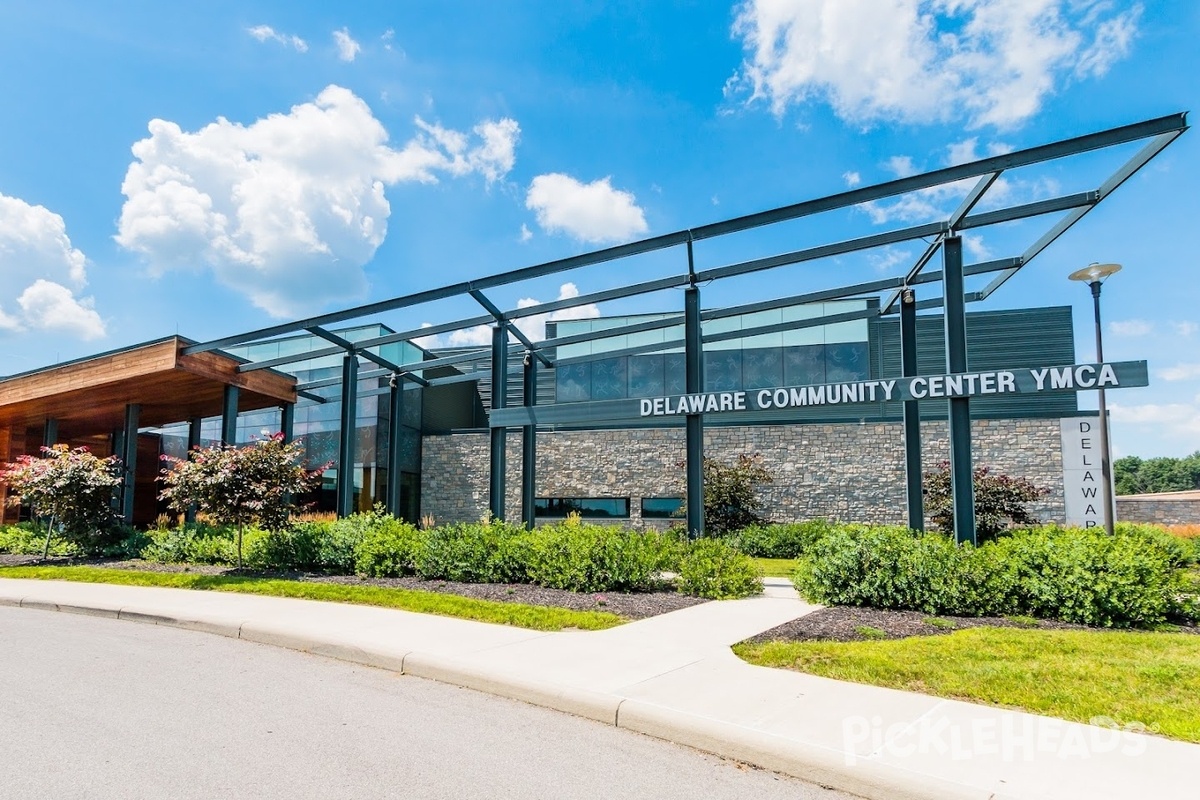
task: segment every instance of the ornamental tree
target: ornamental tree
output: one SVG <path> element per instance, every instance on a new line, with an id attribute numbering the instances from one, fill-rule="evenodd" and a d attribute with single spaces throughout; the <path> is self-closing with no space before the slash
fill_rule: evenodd
<path id="1" fill-rule="evenodd" d="M 0 481 L 8 486 L 11 493 L 7 501 L 10 505 L 29 504 L 34 517 L 48 518 L 43 560 L 47 559 L 51 539 L 56 525 L 61 529 L 63 537 L 87 551 L 95 551 L 118 518 L 112 504 L 114 490 L 123 482 L 117 457 L 98 458 L 85 447 L 72 448 L 64 444 L 41 448 L 42 457 L 22 455 L 16 461 L 0 466 Z"/>
<path id="2" fill-rule="evenodd" d="M 1037 486 L 1024 478 L 992 473 L 987 466 L 974 469 L 973 478 L 977 537 L 981 540 L 994 537 L 1009 527 L 1035 525 L 1039 522 L 1027 508 L 1027 504 L 1035 501 L 1048 494 L 1048 490 Z M 937 527 L 945 533 L 954 533 L 952 490 L 949 461 L 939 463 L 939 471 L 925 473 L 924 494 L 926 512 Z"/>
<path id="3" fill-rule="evenodd" d="M 299 440 L 284 444 L 282 433 L 241 447 L 220 444 L 207 448 L 195 448 L 186 460 L 163 456 L 168 465 L 160 472 L 163 489 L 159 495 L 174 511 L 181 512 L 194 508 L 220 524 L 237 527 L 238 569 L 243 567 L 242 553 L 243 531 L 246 524 L 257 523 L 268 529 L 286 528 L 291 513 L 296 507 L 293 498 L 315 486 L 325 467 L 309 471 L 302 465 L 303 443 Z"/>
<path id="4" fill-rule="evenodd" d="M 772 482 L 772 475 L 764 465 L 761 455 L 740 454 L 734 463 L 726 464 L 713 458 L 703 458 L 704 495 L 703 499 L 705 532 L 711 536 L 720 536 L 740 530 L 752 524 L 763 521 L 759 513 L 761 503 L 756 490 L 757 486 Z"/>

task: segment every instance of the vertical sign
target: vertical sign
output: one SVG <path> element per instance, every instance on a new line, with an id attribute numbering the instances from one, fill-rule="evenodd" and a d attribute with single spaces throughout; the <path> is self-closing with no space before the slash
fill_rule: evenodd
<path id="1" fill-rule="evenodd" d="M 1067 525 L 1086 527 L 1102 527 L 1104 522 L 1101 456 L 1099 429 L 1099 417 L 1061 418 L 1061 442 L 1066 520 Z"/>

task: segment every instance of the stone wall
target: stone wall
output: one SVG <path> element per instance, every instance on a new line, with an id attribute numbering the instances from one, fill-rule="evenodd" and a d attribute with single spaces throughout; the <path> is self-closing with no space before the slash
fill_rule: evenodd
<path id="1" fill-rule="evenodd" d="M 1152 495 L 1119 496 L 1115 498 L 1117 520 L 1127 522 L 1192 525 L 1200 525 L 1200 492 L 1194 491 Z"/>
<path id="2" fill-rule="evenodd" d="M 897 423 L 713 427 L 705 431 L 705 455 L 727 461 L 741 453 L 760 453 L 776 480 L 761 491 L 767 517 L 782 521 L 824 517 L 848 521 L 903 523 L 906 515 L 902 427 Z M 683 494 L 685 448 L 683 428 L 661 429 L 548 432 L 538 434 L 538 497 L 630 497 L 632 523 L 640 523 L 640 500 L 644 497 L 677 497 Z M 1033 510 L 1042 521 L 1061 521 L 1065 518 L 1059 419 L 1016 420 L 981 420 L 973 422 L 973 447 L 976 466 L 992 466 L 996 472 L 1023 477 L 1051 491 Z M 488 509 L 488 436 L 482 432 L 424 437 L 421 514 L 432 514 L 438 522 L 479 519 Z M 506 517 L 512 521 L 520 518 L 521 432 L 508 432 L 506 483 Z M 924 469 L 929 472 L 949 456 L 946 422 L 922 423 Z"/>

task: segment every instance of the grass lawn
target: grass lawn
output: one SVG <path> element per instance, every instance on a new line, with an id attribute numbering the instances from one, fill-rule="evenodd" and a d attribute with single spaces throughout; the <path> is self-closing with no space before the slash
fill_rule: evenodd
<path id="1" fill-rule="evenodd" d="M 790 577 L 796 568 L 797 560 L 793 559 L 761 558 L 752 558 L 754 562 L 762 572 L 764 576 L 771 577 Z"/>
<path id="2" fill-rule="evenodd" d="M 1175 739 L 1200 743 L 1200 635 L 1156 632 L 1018 630 L 998 628 L 975 628 L 944 635 L 884 641 L 848 642 L 778 642 L 736 645 L 735 653 L 752 664 L 793 669 L 828 677 L 1019 709 L 1079 722 L 1103 715 L 1124 724 L 1138 721 L 1150 730 Z"/>
<path id="3" fill-rule="evenodd" d="M 448 594 L 365 585 L 361 586 L 235 576 L 218 576 L 181 573 L 162 573 L 80 566 L 0 567 L 0 578 L 55 580 L 247 593 L 259 595 L 370 605 L 554 632 L 568 628 L 599 630 L 613 627 L 624 622 L 623 618 L 608 612 L 582 611 L 469 598 Z"/>

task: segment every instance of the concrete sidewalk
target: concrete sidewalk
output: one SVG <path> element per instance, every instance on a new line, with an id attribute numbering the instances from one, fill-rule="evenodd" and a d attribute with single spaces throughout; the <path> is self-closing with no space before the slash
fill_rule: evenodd
<path id="1" fill-rule="evenodd" d="M 0 579 L 0 604 L 99 615 L 187 628 L 295 649 L 459 685 L 576 714 L 872 798 L 1024 798 L 1195 798 L 1199 793 L 1195 777 L 1200 747 L 1127 731 L 1064 722 L 1028 714 L 747 665 L 734 656 L 728 646 L 811 611 L 784 583 L 771 583 L 766 597 L 704 604 L 604 631 L 547 633 L 378 608 L 223 593 L 62 582 Z"/>

